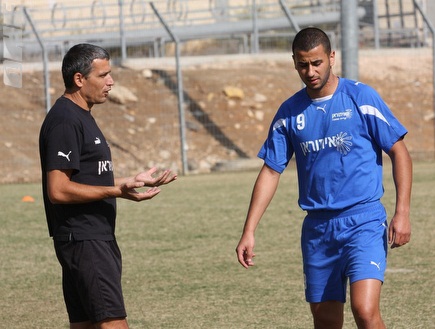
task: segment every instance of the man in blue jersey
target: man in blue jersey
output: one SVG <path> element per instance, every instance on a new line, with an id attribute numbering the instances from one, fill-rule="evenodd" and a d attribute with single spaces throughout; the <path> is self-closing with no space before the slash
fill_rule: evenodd
<path id="1" fill-rule="evenodd" d="M 62 73 L 66 91 L 56 102 L 47 115 L 41 128 L 39 141 L 44 202 L 49 233 L 53 237 L 55 251 L 62 268 L 62 286 L 71 329 L 128 329 L 121 285 L 122 259 L 115 236 L 116 202 L 118 197 L 136 201 L 150 200 L 160 192 L 159 186 L 173 181 L 178 177 L 169 170 L 165 170 L 159 175 L 154 168 L 131 177 L 114 178 L 110 147 L 96 123 L 91 113 L 92 105 L 104 103 L 114 83 L 111 74 L 110 57 L 106 50 L 97 46 L 88 44 L 80 44 L 71 48 L 64 57 L 62 64 Z M 146 187 L 143 191 L 138 189 Z"/>
<path id="2" fill-rule="evenodd" d="M 331 71 L 335 61 L 335 52 L 331 50 L 330 40 L 322 30 L 311 27 L 302 30 L 296 35 L 292 47 L 294 65 L 305 87 L 283 103 L 278 110 L 271 125 L 268 136 L 259 153 L 264 162 L 255 184 L 242 235 L 236 250 L 239 262 L 246 268 L 254 265 L 254 233 L 278 186 L 280 176 L 294 154 L 297 166 L 299 195 L 298 205 L 307 212 L 302 228 L 301 241 L 306 300 L 310 303 L 315 328 L 329 329 L 342 328 L 347 279 L 350 284 L 351 307 L 358 328 L 385 328 L 379 309 L 380 293 L 386 267 L 387 243 L 393 248 L 409 243 L 411 231 L 410 218 L 410 199 L 412 179 L 412 163 L 403 139 L 407 131 L 398 121 L 377 93 L 370 87 L 362 83 L 338 77 Z M 396 204 L 395 211 L 388 227 L 386 211 L 380 201 L 383 194 L 382 177 L 382 152 L 387 153 L 392 162 L 393 176 L 396 188 Z"/>

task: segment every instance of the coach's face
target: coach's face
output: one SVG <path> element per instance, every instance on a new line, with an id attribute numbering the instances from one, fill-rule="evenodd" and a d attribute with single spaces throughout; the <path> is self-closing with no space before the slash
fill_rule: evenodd
<path id="1" fill-rule="evenodd" d="M 114 81 L 111 76 L 111 68 L 109 60 L 103 59 L 95 59 L 92 63 L 92 70 L 86 77 L 81 75 L 80 80 L 81 87 L 79 92 L 84 101 L 87 103 L 88 109 L 91 109 L 92 105 L 104 103 L 107 99 L 110 91 L 114 83 Z"/>
<path id="2" fill-rule="evenodd" d="M 308 94 L 312 98 L 317 98 L 331 95 L 336 89 L 335 78 L 331 71 L 335 61 L 335 53 L 333 50 L 330 55 L 326 53 L 323 45 L 320 45 L 308 51 L 296 51 L 293 57 L 295 68 L 304 84 L 306 85 Z"/>

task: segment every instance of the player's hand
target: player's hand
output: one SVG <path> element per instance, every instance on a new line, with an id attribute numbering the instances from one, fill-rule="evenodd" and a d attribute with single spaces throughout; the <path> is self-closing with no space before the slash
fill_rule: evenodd
<path id="1" fill-rule="evenodd" d="M 392 248 L 400 247 L 404 245 L 410 241 L 411 233 L 411 226 L 409 217 L 407 216 L 395 214 L 392 219 L 389 226 L 388 237 L 388 241 Z"/>
<path id="2" fill-rule="evenodd" d="M 155 187 L 170 183 L 171 182 L 177 179 L 177 175 L 170 170 L 166 170 L 160 171 L 155 167 L 154 167 L 149 170 L 145 172 L 138 173 L 135 177 L 135 181 L 138 182 L 142 182 L 144 186 Z"/>
<path id="3" fill-rule="evenodd" d="M 157 187 L 152 187 L 142 192 L 137 191 L 136 189 L 139 188 L 143 187 L 143 183 L 141 182 L 129 182 L 122 184 L 120 187 L 122 195 L 120 196 L 123 198 L 138 202 L 141 201 L 150 199 L 160 193 L 160 189 Z"/>
<path id="4" fill-rule="evenodd" d="M 255 257 L 255 253 L 253 252 L 255 241 L 255 239 L 253 235 L 243 235 L 237 247 L 236 246 L 236 251 L 239 263 L 245 268 L 249 268 L 250 266 L 254 266 L 253 258 Z"/>

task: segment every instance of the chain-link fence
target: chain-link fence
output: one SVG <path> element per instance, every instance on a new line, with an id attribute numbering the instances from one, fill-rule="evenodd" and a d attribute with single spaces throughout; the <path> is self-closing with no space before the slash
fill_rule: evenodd
<path id="1" fill-rule="evenodd" d="M 141 167 L 156 165 L 182 170 L 184 160 L 189 172 L 207 172 L 230 160 L 254 158 L 267 133 L 268 125 L 279 104 L 302 86 L 292 67 L 290 49 L 292 39 L 298 27 L 313 25 L 326 29 L 339 53 L 335 71 L 340 75 L 340 1 L 294 1 L 250 0 L 238 1 L 156 0 L 157 8 L 172 29 L 183 36 L 179 41 L 181 76 L 177 75 L 176 45 L 150 8 L 149 1 L 97 1 L 77 1 L 73 6 L 61 1 L 52 1 L 48 9 L 45 1 L 32 1 L 28 9 L 30 17 L 46 43 L 49 77 L 49 95 L 56 99 L 62 92 L 62 82 L 58 74 L 59 62 L 71 43 L 86 41 L 107 46 L 112 52 L 114 70 L 113 74 L 118 86 L 127 86 L 137 100 L 122 102 L 107 102 L 102 110 L 97 109 L 94 114 L 110 141 L 118 174 L 127 174 Z M 373 85 L 409 130 L 407 141 L 409 149 L 415 158 L 433 160 L 435 152 L 434 143 L 433 69 L 432 34 L 413 0 L 359 1 L 359 75 L 361 81 Z M 22 31 L 24 47 L 21 89 L 4 86 L 10 97 L 0 101 L 3 120 L 1 132 L 0 161 L 4 170 L 3 182 L 31 181 L 40 180 L 37 137 L 45 112 L 45 89 L 41 49 L 28 21 L 23 17 Z M 104 21 L 105 27 L 98 38 L 106 34 L 107 40 L 95 38 L 99 28 L 86 30 L 95 23 Z M 143 29 L 133 30 L 148 22 L 156 34 L 146 40 Z M 2 7 L 4 26 L 8 17 L 19 9 Z M 123 42 L 119 34 L 120 16 L 124 21 L 125 34 L 130 36 Z M 79 35 L 85 31 L 92 39 L 84 39 Z M 426 9 L 425 1 L 417 1 L 421 8 Z M 124 4 L 122 17 L 119 10 L 119 3 Z M 32 51 L 25 55 L 26 43 Z M 181 77 L 182 93 L 177 92 Z M 180 109 L 184 112 L 184 120 L 180 120 Z M 286 4 L 289 13 L 283 10 L 282 3 Z M 80 25 L 77 29 L 69 19 Z M 75 12 L 81 12 L 79 21 Z M 109 32 L 109 24 L 115 29 Z"/>

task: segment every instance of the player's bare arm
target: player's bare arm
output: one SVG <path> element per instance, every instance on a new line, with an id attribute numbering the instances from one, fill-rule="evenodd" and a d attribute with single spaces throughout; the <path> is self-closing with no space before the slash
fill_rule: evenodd
<path id="1" fill-rule="evenodd" d="M 276 191 L 280 178 L 280 174 L 264 164 L 259 174 L 255 183 L 248 212 L 243 231 L 242 236 L 236 249 L 238 260 L 241 265 L 246 268 L 254 265 L 253 258 L 255 257 L 254 248 L 255 242 L 254 233 L 256 228 L 274 195 Z"/>
<path id="2" fill-rule="evenodd" d="M 394 183 L 396 188 L 396 205 L 394 214 L 389 227 L 389 242 L 392 248 L 399 247 L 409 242 L 411 234 L 410 211 L 410 206 L 412 182 L 412 161 L 405 144 L 402 139 L 393 145 L 388 154 L 392 162 L 392 167 Z"/>

